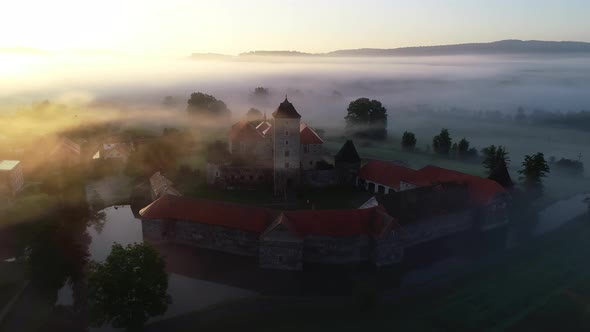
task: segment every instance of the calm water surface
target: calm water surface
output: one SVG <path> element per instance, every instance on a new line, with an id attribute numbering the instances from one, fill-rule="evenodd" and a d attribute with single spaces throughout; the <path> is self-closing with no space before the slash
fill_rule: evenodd
<path id="1" fill-rule="evenodd" d="M 204 308 L 208 306 L 224 302 L 257 295 L 257 292 L 230 286 L 173 273 L 169 273 L 169 285 L 168 292 L 172 298 L 172 302 L 164 316 L 152 318 L 152 321 L 171 317 Z M 143 242 L 141 221 L 134 217 L 130 206 L 114 206 L 103 210 L 105 216 L 104 223 L 89 226 L 87 230 L 91 238 L 89 249 L 90 259 L 97 261 L 104 261 L 110 253 L 111 247 L 115 242 L 123 245 Z M 66 284 L 59 292 L 56 305 L 73 305 L 71 286 Z M 198 264 L 198 261 L 186 261 L 185 264 Z"/>

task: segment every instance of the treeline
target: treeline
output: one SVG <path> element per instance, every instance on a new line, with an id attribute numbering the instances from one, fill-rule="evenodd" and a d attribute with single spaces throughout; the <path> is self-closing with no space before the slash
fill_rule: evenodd
<path id="1" fill-rule="evenodd" d="M 467 160 L 475 160 L 479 157 L 478 150 L 474 147 L 472 147 L 469 141 L 464 137 L 457 142 L 453 142 L 453 140 L 448 129 L 443 128 L 439 134 L 434 136 L 431 141 L 432 145 L 426 145 L 426 152 L 428 153 L 432 152 L 443 157 L 457 158 Z M 410 131 L 405 131 L 402 136 L 401 147 L 405 151 L 417 151 L 416 146 L 418 141 L 416 135 Z"/>
<path id="2" fill-rule="evenodd" d="M 401 147 L 404 151 L 430 153 L 446 158 L 461 159 L 465 161 L 472 161 L 481 162 L 489 178 L 497 182 L 507 189 L 513 187 L 514 183 L 508 171 L 508 166 L 510 162 L 509 154 L 505 147 L 492 145 L 485 147 L 480 150 L 471 146 L 469 141 L 465 137 L 455 143 L 448 129 L 443 128 L 440 132 L 432 138 L 431 145 L 426 145 L 426 151 L 417 150 L 418 139 L 414 133 L 407 131 L 402 134 Z M 543 192 L 543 179 L 553 169 L 557 174 L 578 177 L 584 177 L 584 166 L 581 161 L 564 158 L 557 160 L 554 156 L 546 160 L 543 153 L 539 152 L 535 154 L 525 156 L 521 164 L 521 168 L 518 172 L 522 188 L 533 198 L 539 198 Z"/>
<path id="3" fill-rule="evenodd" d="M 556 112 L 550 112 L 537 110 L 528 115 L 521 116 L 517 119 L 522 122 L 527 122 L 534 125 L 553 126 L 563 127 L 585 131 L 590 131 L 590 111 L 566 112 L 568 113 Z"/>

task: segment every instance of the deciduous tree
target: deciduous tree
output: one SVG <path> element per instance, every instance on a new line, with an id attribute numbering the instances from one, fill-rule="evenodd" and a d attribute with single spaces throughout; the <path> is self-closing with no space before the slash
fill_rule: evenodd
<path id="1" fill-rule="evenodd" d="M 417 142 L 417 140 L 414 133 L 406 131 L 403 133 L 401 145 L 404 150 L 414 150 Z"/>
<path id="2" fill-rule="evenodd" d="M 466 157 L 468 154 L 468 150 L 469 152 L 470 145 L 469 141 L 466 140 L 466 138 L 462 138 L 458 144 L 458 155 L 461 157 Z"/>
<path id="3" fill-rule="evenodd" d="M 448 129 L 443 128 L 440 133 L 440 134 L 433 137 L 433 140 L 432 147 L 435 153 L 446 156 L 448 156 L 450 153 L 452 145 L 452 140 L 449 133 Z"/>
<path id="4" fill-rule="evenodd" d="M 505 147 L 501 146 L 496 147 L 495 145 L 490 145 L 490 146 L 483 148 L 481 152 L 482 152 L 484 159 L 482 163 L 487 170 L 489 175 L 500 165 L 503 163 L 505 166 L 509 165 L 510 160 L 508 156 L 508 152 L 506 151 Z"/>
<path id="5" fill-rule="evenodd" d="M 125 246 L 114 244 L 111 252 L 104 263 L 91 263 L 88 283 L 89 301 L 93 325 L 100 326 L 106 323 L 110 323 L 116 328 L 123 328 L 129 331 L 136 331 L 141 330 L 146 321 L 151 317 L 164 314 L 171 299 L 167 293 L 168 283 L 168 277 L 165 271 L 165 263 L 162 257 L 150 245 L 137 243 Z"/>
<path id="6" fill-rule="evenodd" d="M 230 112 L 226 104 L 222 101 L 217 99 L 213 96 L 199 92 L 196 92 L 191 94 L 190 98 L 187 102 L 187 112 L 192 115 L 215 116 L 229 116 Z"/>
<path id="7" fill-rule="evenodd" d="M 519 172 L 525 188 L 532 197 L 538 197 L 542 195 L 543 191 L 543 186 L 542 179 L 550 172 L 550 168 L 545 159 L 544 154 L 539 152 L 533 155 L 526 155 L 524 160 L 522 163 L 522 168 Z"/>
<path id="8" fill-rule="evenodd" d="M 371 100 L 367 98 L 360 98 L 351 102 L 347 110 L 347 116 L 345 117 L 347 128 L 354 136 L 377 139 L 385 139 L 387 135 L 387 110 L 380 101 L 375 100 Z"/>
<path id="9" fill-rule="evenodd" d="M 260 120 L 263 118 L 263 114 L 259 109 L 255 108 L 250 108 L 246 115 L 247 120 L 250 121 Z"/>

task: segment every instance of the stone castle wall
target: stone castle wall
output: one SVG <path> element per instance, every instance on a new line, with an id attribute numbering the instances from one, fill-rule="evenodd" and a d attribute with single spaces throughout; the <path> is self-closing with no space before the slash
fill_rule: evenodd
<path id="1" fill-rule="evenodd" d="M 401 263 L 404 259 L 404 252 L 409 248 L 478 227 L 472 210 L 467 210 L 462 212 L 450 214 L 397 227 L 377 239 L 371 235 L 363 235 L 346 237 L 308 236 L 302 240 L 283 230 L 260 237 L 257 233 L 231 228 L 186 221 L 142 220 L 144 238 L 153 241 L 170 241 L 233 254 L 258 257 L 260 267 L 287 270 L 302 270 L 305 264 L 351 264 L 371 262 L 377 266 L 383 266 Z"/>

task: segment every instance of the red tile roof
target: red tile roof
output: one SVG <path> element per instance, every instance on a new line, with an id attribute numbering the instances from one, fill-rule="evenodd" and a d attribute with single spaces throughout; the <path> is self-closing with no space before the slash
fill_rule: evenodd
<path id="1" fill-rule="evenodd" d="M 340 237 L 360 235 L 372 235 L 379 236 L 388 224 L 389 218 L 381 207 L 367 209 L 329 210 L 309 210 L 289 211 L 282 214 L 278 211 L 223 202 L 168 195 L 164 195 L 143 209 L 139 213 L 142 218 L 167 220 L 188 221 L 239 229 L 255 232 L 259 234 L 263 233 L 280 214 L 279 222 L 284 224 L 297 236 L 302 238 L 311 235 Z"/>
<path id="2" fill-rule="evenodd" d="M 367 164 L 362 167 L 359 172 L 359 177 L 362 179 L 397 189 L 400 187 L 400 182 L 413 177 L 416 171 L 412 169 L 396 163 L 377 160 L 370 160 Z"/>
<path id="3" fill-rule="evenodd" d="M 223 202 L 178 196 L 165 195 L 150 204 L 138 212 L 142 217 L 148 219 L 160 219 L 169 220 L 188 221 L 239 229 L 258 233 L 262 233 L 267 227 L 276 213 L 266 209 Z"/>
<path id="4" fill-rule="evenodd" d="M 427 180 L 432 184 L 448 182 L 462 183 L 467 185 L 470 197 L 475 202 L 481 204 L 486 204 L 498 194 L 505 193 L 505 189 L 495 181 L 480 177 L 434 166 L 427 166 L 415 172 L 415 177 Z"/>
<path id="5" fill-rule="evenodd" d="M 325 143 L 323 141 L 315 131 L 304 123 L 300 123 L 300 144 L 308 145 L 311 144 L 321 144 Z"/>
<path id="6" fill-rule="evenodd" d="M 361 235 L 379 235 L 387 224 L 384 215 L 378 213 L 381 209 L 376 207 L 367 209 L 329 210 L 305 210 L 284 212 L 283 216 L 286 220 L 286 225 L 299 236 L 303 237 L 311 235 L 343 237 Z"/>
<path id="7" fill-rule="evenodd" d="M 505 189 L 495 181 L 484 178 L 434 166 L 427 166 L 417 171 L 395 163 L 375 160 L 372 160 L 359 170 L 359 177 L 368 181 L 398 189 L 401 181 L 410 183 L 419 187 L 428 186 L 440 183 L 462 183 L 468 186 L 470 196 L 473 201 L 479 204 L 486 204 L 496 195 L 500 193 L 504 193 Z"/>

